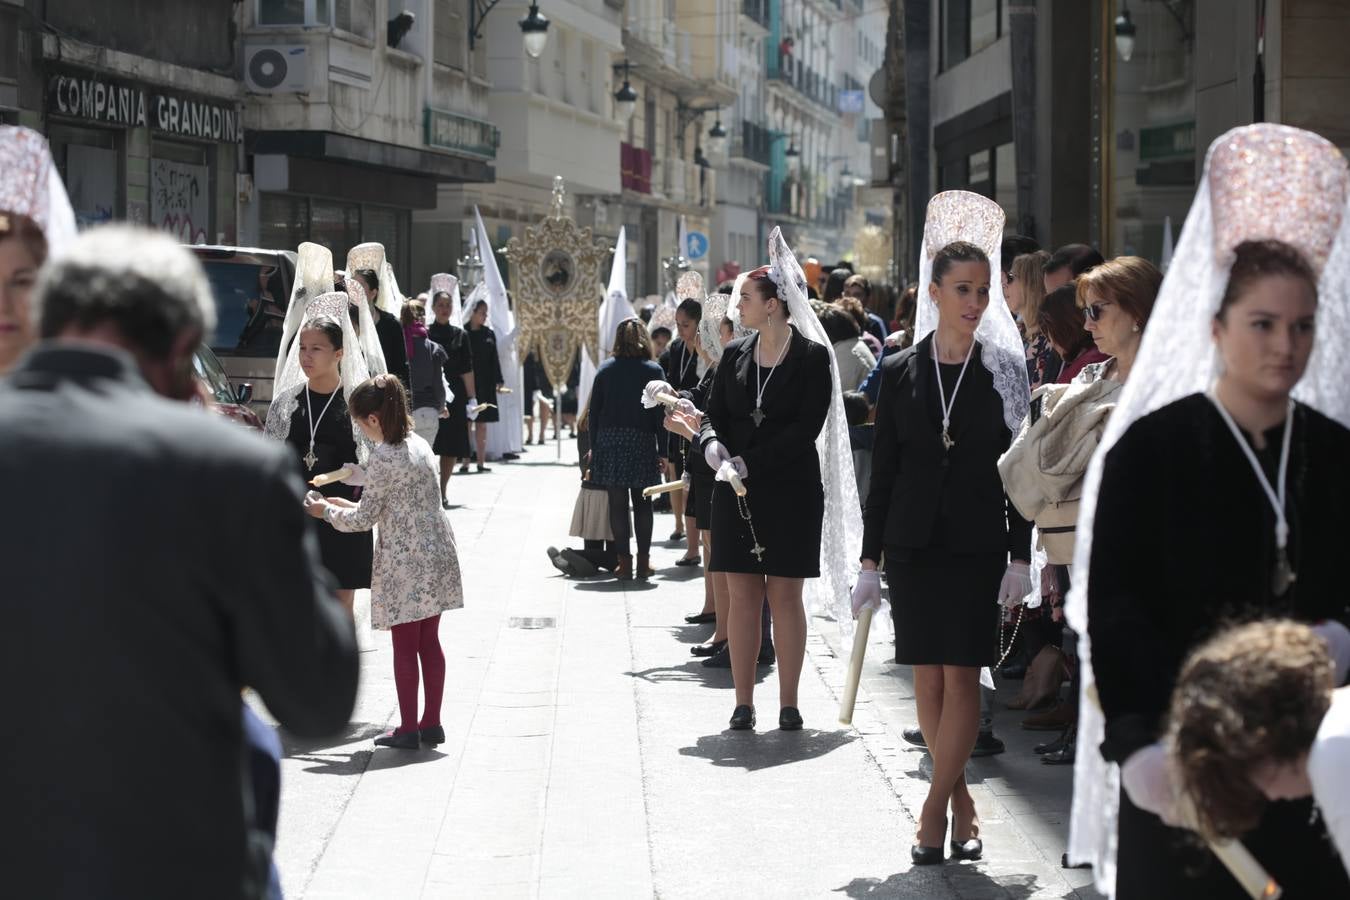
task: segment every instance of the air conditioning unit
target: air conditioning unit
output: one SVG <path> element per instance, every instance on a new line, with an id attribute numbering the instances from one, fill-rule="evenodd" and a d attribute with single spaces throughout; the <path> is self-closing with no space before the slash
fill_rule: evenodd
<path id="1" fill-rule="evenodd" d="M 266 94 L 308 92 L 310 77 L 307 49 L 306 45 L 275 45 L 251 44 L 245 46 L 244 69 L 246 87 L 250 92 Z"/>

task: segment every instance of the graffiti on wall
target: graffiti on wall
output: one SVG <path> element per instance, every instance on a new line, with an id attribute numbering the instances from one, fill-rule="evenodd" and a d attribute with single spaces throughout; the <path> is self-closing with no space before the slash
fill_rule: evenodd
<path id="1" fill-rule="evenodd" d="M 210 201 L 209 171 L 207 167 L 154 158 L 151 162 L 151 218 L 155 227 L 171 233 L 182 243 L 208 243 Z"/>

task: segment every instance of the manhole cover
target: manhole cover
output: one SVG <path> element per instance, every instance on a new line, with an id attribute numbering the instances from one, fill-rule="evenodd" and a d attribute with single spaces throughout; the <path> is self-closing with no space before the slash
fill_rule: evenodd
<path id="1" fill-rule="evenodd" d="M 547 617 L 510 617 L 508 621 L 508 626 L 512 628 L 531 629 L 539 629 L 552 628 L 556 627 L 556 622 L 555 618 Z"/>

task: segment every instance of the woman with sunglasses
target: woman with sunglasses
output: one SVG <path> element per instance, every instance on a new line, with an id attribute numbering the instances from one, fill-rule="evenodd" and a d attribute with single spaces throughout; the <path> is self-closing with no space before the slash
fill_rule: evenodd
<path id="1" fill-rule="evenodd" d="M 1134 363 L 1162 276 L 1154 265 L 1141 257 L 1118 257 L 1079 276 L 1076 282 L 1077 298 L 1087 318 L 1084 326 L 1100 352 L 1112 358 L 1104 373 L 1105 377 L 1120 384 L 1125 382 Z"/>

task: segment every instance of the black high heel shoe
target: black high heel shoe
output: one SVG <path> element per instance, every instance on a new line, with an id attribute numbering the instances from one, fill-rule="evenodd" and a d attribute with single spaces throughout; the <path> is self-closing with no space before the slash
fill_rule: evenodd
<path id="1" fill-rule="evenodd" d="M 915 844 L 911 846 L 911 862 L 915 866 L 941 865 L 944 861 L 944 850 L 942 844 L 945 840 L 948 823 L 944 821 L 943 841 L 937 847 L 931 847 Z M 954 848 L 956 843 L 952 841 Z"/>
<path id="2" fill-rule="evenodd" d="M 756 723 L 756 718 L 753 706 L 743 704 L 736 707 L 730 720 L 729 724 L 730 730 L 749 730 L 754 728 Z"/>
<path id="3" fill-rule="evenodd" d="M 714 624 L 716 620 L 716 616 L 715 612 L 702 612 L 692 616 L 684 616 L 684 621 L 688 624 Z"/>
<path id="4" fill-rule="evenodd" d="M 972 837 L 962 841 L 955 838 L 954 818 L 952 822 L 953 837 L 950 842 L 951 858 L 955 860 L 975 861 L 981 859 L 983 851 L 983 843 L 979 837 Z"/>

